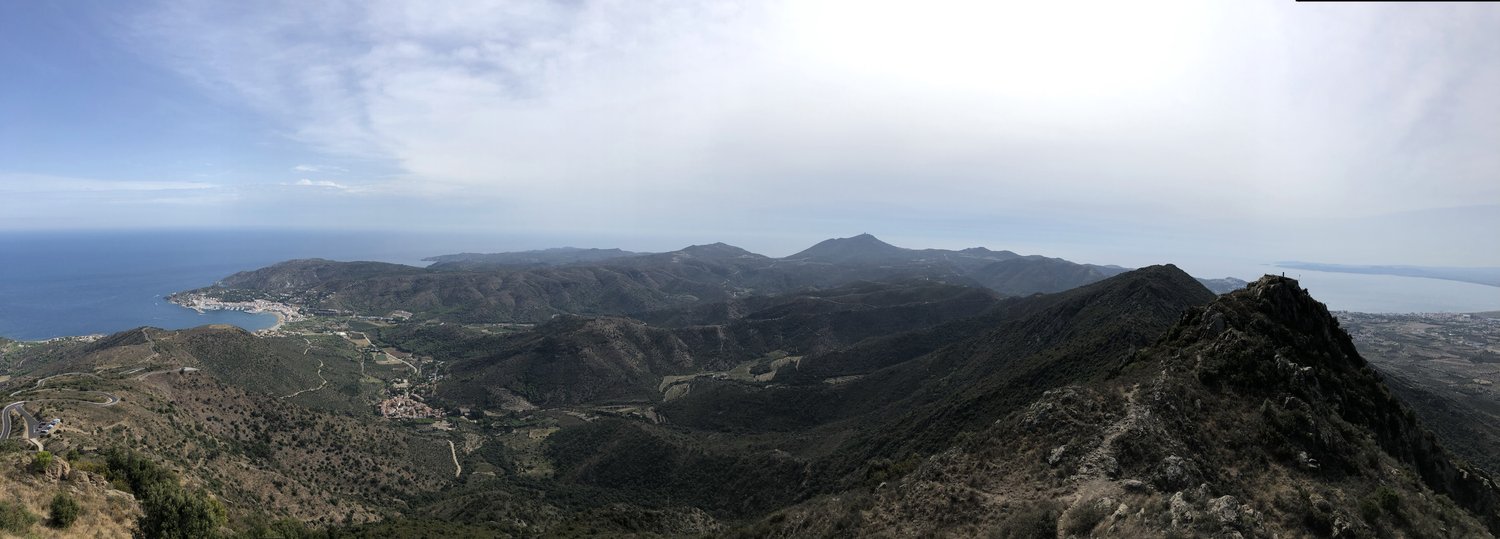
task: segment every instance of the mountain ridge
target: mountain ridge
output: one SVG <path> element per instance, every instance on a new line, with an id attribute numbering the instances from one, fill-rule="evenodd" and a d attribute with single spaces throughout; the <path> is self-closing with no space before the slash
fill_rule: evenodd
<path id="1" fill-rule="evenodd" d="M 812 288 L 832 288 L 855 282 L 921 279 L 989 288 L 1011 295 L 1061 291 L 1124 272 L 1124 268 L 1073 263 L 1065 260 L 974 247 L 960 251 L 898 248 L 865 233 L 851 238 L 832 238 L 790 257 L 771 258 L 722 243 L 695 245 L 664 253 L 627 254 L 616 250 L 573 250 L 554 255 L 536 251 L 459 257 L 424 268 L 374 262 L 336 262 L 319 259 L 293 260 L 224 277 L 216 286 L 185 293 L 232 299 L 257 298 L 289 303 L 306 308 L 381 316 L 396 310 L 415 313 L 418 318 L 464 322 L 538 322 L 559 314 L 626 315 L 755 295 L 772 295 Z M 514 261 L 541 260 L 535 263 L 487 264 L 483 258 Z M 581 251 L 596 259 L 567 261 Z"/>

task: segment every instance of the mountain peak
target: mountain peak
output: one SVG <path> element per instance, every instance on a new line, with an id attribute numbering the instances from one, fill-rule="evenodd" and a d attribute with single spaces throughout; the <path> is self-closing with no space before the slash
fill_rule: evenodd
<path id="1" fill-rule="evenodd" d="M 697 257 L 720 258 L 757 257 L 761 256 L 744 249 L 721 242 L 701 245 L 693 245 L 683 248 L 677 252 Z"/>
<path id="2" fill-rule="evenodd" d="M 1214 339 L 1230 329 L 1249 331 L 1272 339 L 1277 346 L 1292 346 L 1304 350 L 1315 344 L 1321 349 L 1338 351 L 1337 356 L 1351 357 L 1363 365 L 1348 336 L 1339 329 L 1339 324 L 1323 303 L 1318 301 L 1294 279 L 1282 276 L 1266 275 L 1241 289 L 1225 294 L 1196 314 L 1198 325 L 1195 329 L 1200 338 Z M 1310 336 L 1316 336 L 1319 343 L 1309 342 Z"/>
<path id="3" fill-rule="evenodd" d="M 1171 372 L 1185 373 L 1184 383 L 1171 390 L 1195 407 L 1178 406 L 1189 413 L 1217 415 L 1221 424 L 1238 424 L 1256 435 L 1241 442 L 1224 441 L 1222 432 L 1214 443 L 1260 445 L 1276 462 L 1305 471 L 1380 479 L 1390 465 L 1372 466 L 1366 455 L 1380 450 L 1409 468 L 1428 488 L 1445 495 L 1474 514 L 1493 532 L 1500 531 L 1500 491 L 1487 475 L 1452 458 L 1418 422 L 1415 415 L 1385 386 L 1381 376 L 1360 354 L 1335 317 L 1294 279 L 1267 274 L 1243 289 L 1224 294 L 1206 306 L 1191 310 L 1151 349 L 1139 356 L 1160 361 L 1162 377 Z M 1204 424 L 1203 418 L 1185 416 L 1184 420 Z"/>
<path id="4" fill-rule="evenodd" d="M 859 261 L 863 262 L 876 261 L 897 257 L 906 257 L 908 250 L 887 243 L 868 233 L 863 233 L 856 236 L 845 238 L 836 238 L 825 240 L 803 251 L 788 257 L 788 259 L 835 263 Z"/>
<path id="5" fill-rule="evenodd" d="M 1206 384 L 1218 387 L 1231 387 L 1251 394 L 1274 393 L 1294 388 L 1349 386 L 1359 380 L 1378 378 L 1331 313 L 1293 278 L 1267 275 L 1241 289 L 1222 295 L 1205 306 L 1191 310 L 1166 335 L 1161 344 L 1176 351 L 1171 362 L 1180 364 Z"/>
<path id="6" fill-rule="evenodd" d="M 1213 294 L 1185 272 L 1173 265 L 1167 264 L 1146 267 L 1122 273 L 1085 286 L 1059 293 L 1057 297 L 1073 297 L 1092 304 L 1111 305 L 1125 312 L 1149 312 L 1162 316 L 1178 317 L 1186 307 L 1206 305 L 1214 298 Z"/>

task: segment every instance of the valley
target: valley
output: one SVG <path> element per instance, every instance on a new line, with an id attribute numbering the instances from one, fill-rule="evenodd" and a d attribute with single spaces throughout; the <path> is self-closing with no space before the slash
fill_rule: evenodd
<path id="1" fill-rule="evenodd" d="M 726 247 L 691 248 L 670 256 L 565 252 L 560 265 L 533 255 L 479 257 L 459 271 L 463 282 L 499 281 L 462 297 L 517 300 L 482 317 L 447 300 L 385 299 L 443 296 L 447 269 L 410 282 L 415 269 L 319 262 L 269 268 L 278 276 L 225 279 L 251 288 L 205 288 L 192 297 L 276 303 L 296 312 L 277 327 L 252 333 L 224 325 L 172 331 L 144 328 L 98 337 L 3 343 L 4 390 L 35 418 L 62 418 L 57 430 L 27 442 L 108 479 L 125 450 L 181 475 L 184 487 L 225 508 L 221 530 L 251 529 L 275 521 L 286 536 L 419 536 L 734 535 L 795 537 L 932 534 L 1022 536 L 1036 529 L 1079 535 L 1325 536 L 1395 528 L 1410 536 L 1491 533 L 1500 522 L 1500 497 L 1487 475 L 1491 385 L 1482 384 L 1497 332 L 1487 317 L 1442 319 L 1339 313 L 1339 322 L 1292 280 L 1272 276 L 1220 296 L 1172 265 L 1127 270 L 1055 291 L 1010 295 L 956 271 L 974 254 L 906 250 L 857 238 L 772 263 Z M 594 292 L 561 283 L 518 300 L 537 270 L 596 273 L 641 256 L 631 269 Z M 652 286 L 633 297 L 674 297 L 668 302 L 619 301 L 616 294 L 648 281 Z M 1396 508 L 1367 508 L 1375 484 L 1390 491 Z"/>
<path id="2" fill-rule="evenodd" d="M 1338 313 L 1339 318 L 1366 357 L 1386 375 L 1392 388 L 1406 400 L 1447 445 L 1472 462 L 1489 470 L 1500 469 L 1500 457 L 1493 448 L 1500 447 L 1500 391 L 1495 387 L 1500 381 L 1500 317 L 1495 314 L 1386 314 Z"/>

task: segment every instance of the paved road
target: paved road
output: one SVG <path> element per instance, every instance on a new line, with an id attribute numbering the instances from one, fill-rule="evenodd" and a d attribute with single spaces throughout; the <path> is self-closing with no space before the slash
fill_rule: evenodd
<path id="1" fill-rule="evenodd" d="M 11 429 L 11 417 L 13 413 L 19 413 L 22 417 L 25 425 L 24 438 L 29 438 L 35 436 L 37 431 L 38 421 L 25 409 L 24 405 L 26 401 L 20 401 L 6 405 L 0 412 L 0 440 L 9 438 Z"/>
<path id="2" fill-rule="evenodd" d="M 0 412 L 0 440 L 8 439 L 11 433 L 12 425 L 11 415 L 20 414 L 26 427 L 21 437 L 29 439 L 41 438 L 40 421 L 27 410 L 24 405 L 28 401 L 18 401 L 6 405 Z M 50 398 L 32 399 L 39 401 L 65 401 L 80 402 L 104 407 L 111 406 L 119 403 L 121 399 L 113 394 L 101 391 L 86 391 L 103 396 L 104 402 L 98 402 L 69 398 Z M 40 390 L 45 381 L 61 376 L 74 375 L 81 375 L 100 378 L 92 373 L 63 373 L 38 380 L 32 387 L 11 393 L 12 397 L 24 392 Z"/>
<path id="3" fill-rule="evenodd" d="M 37 380 L 32 387 L 21 389 L 13 392 L 9 395 L 14 397 L 24 393 L 42 390 L 45 383 L 53 379 L 66 376 L 84 376 L 101 380 L 105 379 L 96 374 L 81 372 L 69 372 L 50 376 Z M 34 401 L 55 400 L 81 402 L 102 406 L 113 406 L 122 400 L 110 393 L 101 391 L 77 390 L 86 393 L 92 393 L 100 395 L 104 398 L 104 402 L 93 402 L 79 399 L 67 398 L 51 398 L 43 397 L 30 399 Z M 139 380 L 153 372 L 137 378 Z M 156 371 L 160 372 L 171 372 L 169 371 Z M 13 403 L 12 406 L 19 403 Z"/>
<path id="4" fill-rule="evenodd" d="M 14 408 L 18 407 L 24 402 L 18 402 L 6 406 L 0 410 L 0 440 L 8 439 L 11 427 L 11 416 Z"/>

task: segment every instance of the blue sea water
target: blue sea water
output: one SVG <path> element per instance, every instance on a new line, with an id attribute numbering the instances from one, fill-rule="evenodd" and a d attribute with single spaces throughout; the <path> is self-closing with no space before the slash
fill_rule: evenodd
<path id="1" fill-rule="evenodd" d="M 37 340 L 61 336 L 108 333 L 144 326 L 174 329 L 210 324 L 231 324 L 251 330 L 269 327 L 276 321 L 272 315 L 213 310 L 202 314 L 166 302 L 163 297 L 175 292 L 209 285 L 235 272 L 259 268 L 285 259 L 318 257 L 342 260 L 373 260 L 420 265 L 422 257 L 446 253 L 441 239 L 396 234 L 241 231 L 189 232 L 185 231 L 115 232 L 0 232 L 0 336 L 22 340 Z"/>

